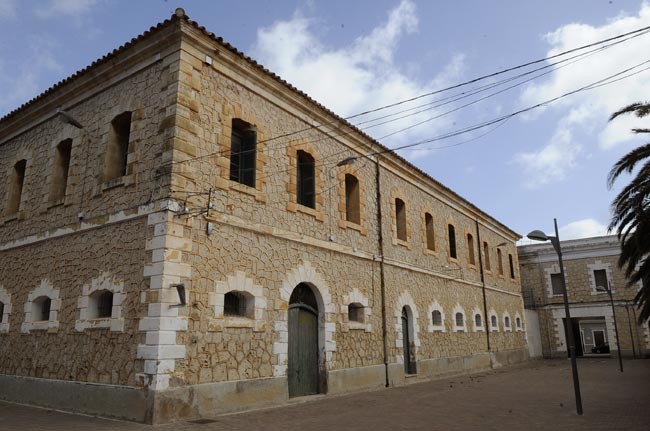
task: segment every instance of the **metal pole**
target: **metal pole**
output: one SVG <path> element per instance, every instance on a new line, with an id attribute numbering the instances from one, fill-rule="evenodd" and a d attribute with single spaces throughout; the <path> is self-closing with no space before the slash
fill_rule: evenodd
<path id="1" fill-rule="evenodd" d="M 481 240 L 478 220 L 475 220 L 476 225 L 476 229 L 478 250 L 478 260 L 480 271 L 480 275 L 482 286 L 483 303 L 484 315 L 484 321 L 483 323 L 486 335 L 487 347 L 488 352 L 491 350 L 490 339 L 490 332 L 488 322 L 489 317 L 488 316 L 487 304 L 486 293 L 486 288 L 482 258 L 481 245 Z"/>
<path id="2" fill-rule="evenodd" d="M 636 359 L 636 351 L 634 338 L 632 329 L 631 320 L 629 309 L 629 304 L 626 304 L 626 309 L 628 318 L 629 330 L 631 340 L 632 344 L 632 348 L 633 358 Z"/>
<path id="3" fill-rule="evenodd" d="M 575 342 L 573 331 L 573 327 L 570 314 L 564 268 L 561 248 L 557 224 L 557 221 L 554 217 L 555 237 L 550 237 L 552 245 L 553 245 L 558 255 L 563 289 L 563 298 L 564 302 L 568 337 L 568 341 L 570 353 L 576 406 L 577 415 L 582 415 L 583 413 L 582 403 L 576 357 Z"/>
<path id="4" fill-rule="evenodd" d="M 378 246 L 380 255 L 379 265 L 380 263 L 380 279 L 381 301 L 382 328 L 383 348 L 383 354 L 385 373 L 385 386 L 388 387 L 390 383 L 389 376 L 388 353 L 387 327 L 386 306 L 385 276 L 384 271 L 384 254 L 382 224 L 381 193 L 380 184 L 380 170 L 379 155 L 375 156 L 376 173 L 375 178 L 376 182 L 377 214 L 377 224 Z"/>
<path id="5" fill-rule="evenodd" d="M 611 284 L 608 279 L 608 292 L 610 299 L 612 310 L 615 329 L 616 340 L 618 348 L 618 354 L 619 366 L 620 372 L 623 372 L 623 367 L 621 349 L 620 340 L 617 326 L 617 322 L 614 304 L 611 286 Z"/>

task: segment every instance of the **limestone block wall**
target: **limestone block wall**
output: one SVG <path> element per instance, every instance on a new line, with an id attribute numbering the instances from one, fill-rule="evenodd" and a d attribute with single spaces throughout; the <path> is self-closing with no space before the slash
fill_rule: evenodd
<path id="1" fill-rule="evenodd" d="M 135 386 L 137 369 L 136 350 L 138 339 L 138 321 L 143 312 L 140 302 L 140 291 L 143 287 L 142 262 L 147 258 L 144 247 L 146 238 L 145 219 L 141 217 L 119 223 L 91 228 L 83 231 L 0 251 L 0 279 L 11 296 L 12 307 L 6 317 L 9 331 L 0 333 L 0 374 L 46 378 L 51 379 Z M 88 293 L 93 286 L 120 291 L 119 295 L 114 295 L 115 324 L 93 326 L 94 319 L 83 319 L 85 309 L 84 292 Z M 53 298 L 49 322 L 30 321 L 38 318 L 29 314 L 26 304 L 29 300 L 44 295 Z"/>

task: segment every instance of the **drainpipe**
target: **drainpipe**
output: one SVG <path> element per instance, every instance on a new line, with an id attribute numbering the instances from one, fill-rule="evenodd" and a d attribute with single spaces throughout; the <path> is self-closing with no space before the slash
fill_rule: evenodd
<path id="1" fill-rule="evenodd" d="M 484 327 L 486 335 L 487 347 L 488 353 L 491 349 L 490 340 L 489 316 L 488 317 L 486 294 L 486 288 L 483 265 L 482 258 L 482 252 L 480 232 L 478 219 L 475 220 L 476 226 L 476 232 L 478 247 L 478 260 L 480 272 L 480 276 L 482 285 L 483 305 L 484 311 Z"/>
<path id="2" fill-rule="evenodd" d="M 383 354 L 385 371 L 385 386 L 389 387 L 388 353 L 387 326 L 386 309 L 386 295 L 385 286 L 384 263 L 384 252 L 383 243 L 382 220 L 381 198 L 380 181 L 380 172 L 379 155 L 375 155 L 375 159 L 376 173 L 375 177 L 376 181 L 377 215 L 377 226 L 378 244 L 380 272 L 381 309 L 382 323 Z"/>

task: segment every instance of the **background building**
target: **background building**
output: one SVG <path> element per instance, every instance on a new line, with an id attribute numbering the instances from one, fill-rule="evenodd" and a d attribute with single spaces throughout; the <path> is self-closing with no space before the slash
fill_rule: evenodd
<path id="1" fill-rule="evenodd" d="M 376 388 L 439 375 L 490 368 L 527 359 L 525 328 L 515 242 L 520 236 L 189 19 L 181 9 L 174 16 L 53 87 L 0 120 L 0 304 L 0 395 L 3 399 L 154 423 L 209 415 L 284 402 L 288 397 Z"/>
<path id="2" fill-rule="evenodd" d="M 597 289 L 598 286 L 611 286 L 622 354 L 629 357 L 642 357 L 650 354 L 650 336 L 648 324 L 638 325 L 636 311 L 633 301 L 638 289 L 626 287 L 625 273 L 617 267 L 617 261 L 620 254 L 620 243 L 615 235 L 599 237 L 561 241 L 568 297 L 575 335 L 577 356 L 582 356 L 602 353 L 607 350 L 598 347 L 606 344 L 613 354 L 619 348 L 616 341 L 612 307 L 608 293 Z M 565 314 L 558 257 L 551 244 L 541 244 L 518 246 L 522 285 L 528 325 L 528 338 L 532 356 L 561 357 L 568 355 L 564 318 Z"/>

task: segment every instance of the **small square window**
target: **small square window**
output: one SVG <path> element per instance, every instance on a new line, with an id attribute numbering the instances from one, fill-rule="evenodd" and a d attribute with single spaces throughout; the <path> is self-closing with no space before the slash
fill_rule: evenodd
<path id="1" fill-rule="evenodd" d="M 359 303 L 352 303 L 348 305 L 348 321 L 353 322 L 364 323 L 364 311 L 365 307 Z"/>

